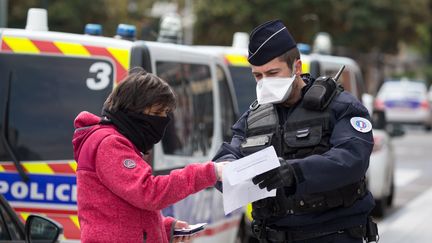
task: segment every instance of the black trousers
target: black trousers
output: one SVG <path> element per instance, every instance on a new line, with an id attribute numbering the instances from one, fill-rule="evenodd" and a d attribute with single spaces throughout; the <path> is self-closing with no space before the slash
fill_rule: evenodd
<path id="1" fill-rule="evenodd" d="M 341 233 L 336 233 L 316 238 L 305 240 L 289 242 L 290 243 L 364 243 L 363 239 L 351 237 L 348 232 L 339 232 Z M 283 242 L 279 242 L 267 241 L 268 242 L 269 243 L 281 243 Z M 261 242 L 266 242 L 266 241 L 263 241 Z"/>

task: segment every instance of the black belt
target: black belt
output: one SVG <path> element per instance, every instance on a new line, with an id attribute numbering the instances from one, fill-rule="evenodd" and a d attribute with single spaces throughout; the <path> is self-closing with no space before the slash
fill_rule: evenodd
<path id="1" fill-rule="evenodd" d="M 272 242 L 291 242 L 307 240 L 321 237 L 326 236 L 327 236 L 338 233 L 344 233 L 344 231 L 343 230 L 339 231 L 321 232 L 307 232 L 285 231 L 278 231 L 267 227 L 266 232 L 266 239 Z"/>
<path id="2" fill-rule="evenodd" d="M 365 237 L 367 240 L 367 242 L 376 241 L 378 233 L 377 231 L 376 224 L 369 219 L 368 223 L 366 228 L 362 225 L 345 229 L 339 230 L 316 232 L 295 231 L 291 230 L 279 230 L 268 227 L 263 227 L 263 224 L 256 224 L 255 221 L 252 224 L 252 229 L 254 234 L 258 239 L 263 240 L 267 240 L 273 242 L 291 242 L 307 240 L 336 234 L 348 233 L 352 237 L 356 238 L 361 239 Z M 370 231 L 369 225 L 375 226 L 375 230 Z"/>
<path id="3" fill-rule="evenodd" d="M 344 207 L 348 207 L 355 203 L 359 199 L 364 197 L 367 193 L 366 184 L 363 179 L 359 182 L 348 185 L 336 190 L 325 192 L 305 195 L 300 199 L 288 196 L 284 193 L 283 189 L 278 189 L 276 197 L 263 199 L 258 202 L 253 203 L 252 216 L 256 219 L 263 219 L 271 217 L 276 217 L 285 216 L 289 214 L 322 212 L 334 208 L 342 206 Z"/>
<path id="4" fill-rule="evenodd" d="M 367 193 L 366 184 L 364 180 L 359 181 L 361 182 L 354 183 L 335 190 L 326 192 L 304 195 L 303 199 L 294 201 L 292 211 L 297 212 L 311 213 L 312 212 L 318 212 L 332 208 L 343 206 L 344 207 L 349 207 L 353 205 L 357 200 L 364 197 Z"/>

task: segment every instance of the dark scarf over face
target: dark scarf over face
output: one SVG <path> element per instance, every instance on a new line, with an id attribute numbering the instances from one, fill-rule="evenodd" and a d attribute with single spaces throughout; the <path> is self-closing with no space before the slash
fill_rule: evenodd
<path id="1" fill-rule="evenodd" d="M 102 123 L 110 123 L 114 124 L 120 133 L 130 140 L 141 152 L 146 153 L 152 148 L 154 144 L 158 143 L 162 138 L 165 132 L 165 130 L 170 120 L 170 117 L 165 117 L 149 115 L 137 113 L 119 111 L 113 112 L 105 110 L 101 114 L 107 117 L 110 121 L 102 121 Z"/>

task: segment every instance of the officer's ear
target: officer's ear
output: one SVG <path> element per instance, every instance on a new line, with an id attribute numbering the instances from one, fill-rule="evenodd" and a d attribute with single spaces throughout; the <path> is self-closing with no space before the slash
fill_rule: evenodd
<path id="1" fill-rule="evenodd" d="M 302 68 L 302 61 L 299 59 L 298 59 L 294 61 L 293 68 L 295 72 L 296 76 L 300 76 L 303 73 Z"/>

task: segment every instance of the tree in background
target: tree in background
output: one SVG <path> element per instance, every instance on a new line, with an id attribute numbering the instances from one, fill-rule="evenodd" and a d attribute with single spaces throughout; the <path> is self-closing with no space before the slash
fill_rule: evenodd
<path id="1" fill-rule="evenodd" d="M 318 30 L 330 33 L 333 38 L 335 45 L 347 46 L 357 51 L 369 51 L 378 47 L 382 52 L 397 53 L 399 41 L 403 41 L 409 43 L 418 44 L 424 37 L 419 29 L 425 25 L 430 26 L 429 0 L 406 1 L 402 0 L 347 0 L 343 1 L 337 0 L 292 0 L 288 1 L 272 0 L 252 0 L 248 1 L 238 0 L 223 1 L 213 0 L 195 1 L 197 18 L 195 39 L 197 43 L 204 44 L 227 45 L 231 44 L 231 40 L 234 32 L 239 31 L 249 32 L 259 24 L 272 19 L 281 19 L 293 34 L 298 42 L 311 43 L 311 36 Z"/>
<path id="2" fill-rule="evenodd" d="M 356 51 L 363 52 L 378 49 L 385 53 L 397 53 L 399 43 L 403 42 L 418 46 L 421 51 L 428 52 L 431 41 L 430 37 L 432 28 L 431 4 L 432 0 L 417 0 L 413 1 L 397 0 L 292 0 L 288 1 L 280 0 L 232 0 L 228 1 L 208 0 L 193 0 L 196 17 L 194 44 L 231 45 L 233 33 L 238 31 L 249 32 L 257 25 L 272 19 L 281 19 L 293 34 L 298 42 L 311 43 L 315 32 L 324 31 L 330 33 L 336 46 L 344 46 Z M 148 13 L 155 0 L 140 1 L 136 0 L 76 0 L 72 1 L 62 0 L 14 0 L 9 2 L 9 27 L 24 28 L 28 8 L 48 6 L 50 30 L 81 33 L 86 23 L 101 23 L 104 27 L 105 35 L 110 36 L 115 34 L 116 26 L 120 23 L 136 24 L 138 28 L 149 19 Z M 185 0 L 172 1 L 177 2 L 181 11 Z"/>
<path id="3" fill-rule="evenodd" d="M 76 33 L 82 33 L 86 23 L 99 23 L 103 20 L 108 19 L 108 14 L 105 8 L 103 8 L 104 4 L 104 0 L 96 0 L 88 1 L 84 0 L 64 1 L 44 0 L 46 1 L 34 0 L 15 0 L 9 2 L 9 27 L 24 28 L 26 23 L 27 12 L 29 8 L 40 7 L 47 7 L 48 11 L 49 25 L 50 30 L 61 31 Z"/>
<path id="4" fill-rule="evenodd" d="M 257 25 L 273 19 L 281 19 L 292 33 L 297 41 L 310 44 L 315 34 L 320 31 L 327 32 L 332 36 L 333 43 L 336 54 L 349 56 L 355 59 L 360 63 L 367 80 L 369 92 L 375 93 L 381 82 L 391 74 L 391 70 L 385 72 L 386 60 L 395 59 L 393 55 L 399 53 L 401 46 L 407 46 L 426 58 L 432 51 L 432 22 L 431 13 L 432 0 L 417 0 L 413 1 L 393 0 L 294 0 L 287 1 L 273 0 L 252 0 L 248 1 L 238 0 L 223 1 L 211 0 L 202 1 L 196 0 L 195 4 L 197 19 L 195 30 L 195 42 L 199 44 L 231 45 L 233 33 L 237 31 L 249 32 Z"/>
<path id="5" fill-rule="evenodd" d="M 231 45 L 233 34 L 238 31 L 249 32 L 259 24 L 272 19 L 281 19 L 287 26 L 297 41 L 311 44 L 314 36 L 318 31 L 328 32 L 332 37 L 336 53 L 350 56 L 365 64 L 369 60 L 378 70 L 385 55 L 398 53 L 401 46 L 406 46 L 418 52 L 432 64 L 432 0 L 417 0 L 413 1 L 397 0 L 277 0 L 232 0 L 228 1 L 210 0 L 191 0 L 196 18 L 194 29 L 194 44 Z M 8 5 L 9 11 L 8 27 L 24 28 L 27 10 L 31 7 L 47 7 L 49 15 L 49 30 L 82 33 L 86 23 L 98 23 L 103 25 L 105 36 L 113 36 L 119 23 L 133 24 L 137 26 L 138 37 L 148 40 L 155 40 L 158 31 L 159 19 L 148 14 L 155 0 L 89 0 L 11 0 Z M 187 0 L 166 0 L 163 2 L 174 2 L 178 4 L 179 13 L 183 14 L 183 9 Z M 430 68 L 424 68 L 425 72 L 432 80 L 432 72 Z"/>
<path id="6" fill-rule="evenodd" d="M 125 23 L 139 25 L 145 18 L 145 10 L 149 8 L 154 1 L 139 1 L 125 0 L 93 0 L 89 1 L 85 0 L 14 0 L 9 2 L 9 6 L 8 27 L 15 28 L 24 28 L 26 23 L 27 12 L 29 8 L 47 8 L 48 12 L 49 25 L 49 29 L 53 31 L 57 31 L 75 33 L 83 33 L 84 27 L 87 23 L 97 23 L 103 25 L 104 36 L 114 36 L 118 23 Z"/>

